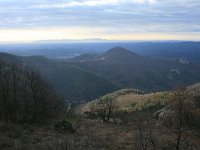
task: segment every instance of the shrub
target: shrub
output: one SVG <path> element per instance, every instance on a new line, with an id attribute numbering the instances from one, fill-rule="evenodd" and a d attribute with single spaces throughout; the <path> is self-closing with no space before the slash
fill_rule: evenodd
<path id="1" fill-rule="evenodd" d="M 75 131 L 75 129 L 73 127 L 71 122 L 66 120 L 61 120 L 63 121 L 59 121 L 54 125 L 54 129 L 58 131 L 63 132 L 74 133 Z"/>

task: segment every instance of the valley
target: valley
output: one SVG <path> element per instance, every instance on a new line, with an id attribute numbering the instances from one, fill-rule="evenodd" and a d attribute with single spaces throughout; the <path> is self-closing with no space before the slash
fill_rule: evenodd
<path id="1" fill-rule="evenodd" d="M 85 54 L 69 59 L 60 60 L 54 59 L 49 59 L 42 56 L 19 56 L 9 55 L 2 53 L 1 57 L 14 63 L 18 63 L 32 68 L 41 75 L 42 78 L 52 86 L 58 94 L 64 97 L 68 101 L 76 103 L 85 102 L 112 91 L 122 88 L 134 88 L 146 92 L 151 92 L 167 90 L 175 87 L 178 85 L 183 85 L 187 86 L 199 82 L 200 66 L 195 62 L 175 60 L 169 60 L 140 55 L 121 47 L 116 47 L 100 54 Z"/>
<path id="2" fill-rule="evenodd" d="M 0 0 L 0 150 L 200 150 L 200 8 L 200 0 Z"/>
<path id="3" fill-rule="evenodd" d="M 3 52 L 0 53 L 0 79 L 1 83 L 0 100 L 1 107 L 0 116 L 0 149 L 24 149 L 43 150 L 48 149 L 63 150 L 114 149 L 130 150 L 135 149 L 142 149 L 146 145 L 146 150 L 155 149 L 171 150 L 192 149 L 200 149 L 199 136 L 199 116 L 200 66 L 197 60 L 192 61 L 188 58 L 175 56 L 170 58 L 154 57 L 150 55 L 143 55 L 122 47 L 114 47 L 103 52 L 93 53 L 87 53 L 71 58 L 65 57 L 61 59 L 55 58 L 47 58 L 39 55 L 31 56 L 21 56 L 10 54 Z M 180 139 L 174 138 L 181 135 Z M 182 119 L 183 123 L 179 124 Z M 181 117 L 177 114 L 181 113 Z"/>

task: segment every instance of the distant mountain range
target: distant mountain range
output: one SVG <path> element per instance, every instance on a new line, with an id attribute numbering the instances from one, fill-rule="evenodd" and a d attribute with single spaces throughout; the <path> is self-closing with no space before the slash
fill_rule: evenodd
<path id="1" fill-rule="evenodd" d="M 189 59 L 180 57 L 174 58 L 170 57 L 168 58 L 148 56 L 139 54 L 121 47 L 115 47 L 101 53 L 88 53 L 69 59 L 48 59 L 42 56 L 32 56 L 24 57 L 0 53 L 0 59 L 5 59 L 17 64 L 29 66 L 41 75 L 42 78 L 50 84 L 59 95 L 63 96 L 66 100 L 78 103 L 82 101 L 88 101 L 115 90 L 122 88 L 135 88 L 147 92 L 161 91 L 171 89 L 178 85 L 190 85 L 200 81 L 200 66 L 198 61 L 192 61 Z M 191 57 L 198 57 L 197 47 L 195 51 Z"/>
<path id="2" fill-rule="evenodd" d="M 194 61 L 200 63 L 200 42 L 180 41 L 159 41 L 145 42 L 139 41 L 141 42 L 121 41 L 109 41 L 101 39 L 91 39 L 93 40 L 87 39 L 89 40 L 76 41 L 70 40 L 72 41 L 59 41 L 61 40 L 53 41 L 40 41 L 32 43 L 20 44 L 0 44 L 0 51 L 23 56 L 29 56 L 38 55 L 53 59 L 63 59 L 70 58 L 81 55 L 87 53 L 99 54 L 105 52 L 109 49 L 116 47 L 123 47 L 141 55 L 165 59 L 186 59 L 190 61 Z"/>
<path id="3" fill-rule="evenodd" d="M 194 83 L 200 81 L 200 66 L 192 62 L 184 60 L 170 60 L 156 59 L 151 57 L 145 56 L 140 55 L 120 47 L 116 47 L 102 54 L 87 54 L 73 58 L 72 60 L 74 65 L 78 66 L 103 77 L 110 81 L 119 87 L 124 88 L 130 87 L 131 88 L 137 88 L 148 92 L 153 91 L 164 90 L 172 88 L 178 85 L 189 85 Z"/>

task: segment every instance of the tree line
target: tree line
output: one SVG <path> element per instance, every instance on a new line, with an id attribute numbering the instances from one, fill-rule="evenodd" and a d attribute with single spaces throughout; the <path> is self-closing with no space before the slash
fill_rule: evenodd
<path id="1" fill-rule="evenodd" d="M 0 120 L 8 122 L 43 122 L 59 114 L 61 111 L 65 109 L 65 103 L 63 99 L 56 96 L 50 89 L 47 83 L 44 82 L 37 73 L 36 73 L 29 67 L 23 66 L 18 64 L 18 65 L 0 59 Z"/>

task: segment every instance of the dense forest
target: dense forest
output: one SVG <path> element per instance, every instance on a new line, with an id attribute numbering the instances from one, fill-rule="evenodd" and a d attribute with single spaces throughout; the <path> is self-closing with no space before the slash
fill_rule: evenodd
<path id="1" fill-rule="evenodd" d="M 7 122 L 44 122 L 50 118 L 57 116 L 62 109 L 64 109 L 65 103 L 63 99 L 56 96 L 50 88 L 47 83 L 41 80 L 40 76 L 29 68 L 25 66 L 21 66 L 2 60 L 0 60 L 0 99 L 0 120 L 3 120 Z"/>

